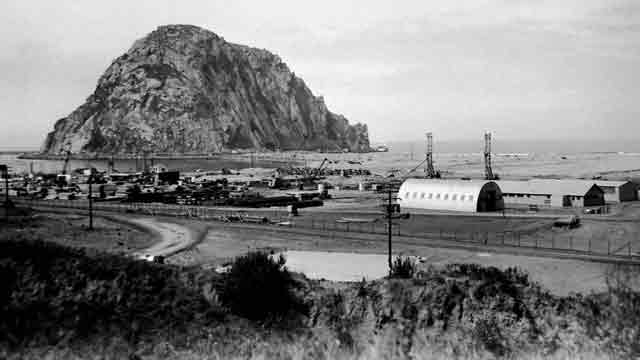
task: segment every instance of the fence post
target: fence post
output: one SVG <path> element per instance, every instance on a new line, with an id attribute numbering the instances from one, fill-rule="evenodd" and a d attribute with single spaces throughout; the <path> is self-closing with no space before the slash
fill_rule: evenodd
<path id="1" fill-rule="evenodd" d="M 610 249 L 611 243 L 609 237 L 607 240 L 608 245 L 607 250 L 607 255 L 610 255 Z"/>
<path id="2" fill-rule="evenodd" d="M 631 241 L 629 241 L 628 244 L 628 254 L 630 258 L 631 256 Z"/>
<path id="3" fill-rule="evenodd" d="M 590 236 L 588 239 L 588 252 L 591 253 L 591 243 L 592 239 Z"/>

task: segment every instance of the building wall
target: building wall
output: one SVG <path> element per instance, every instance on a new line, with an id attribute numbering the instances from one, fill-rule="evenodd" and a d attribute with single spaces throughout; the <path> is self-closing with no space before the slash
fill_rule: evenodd
<path id="1" fill-rule="evenodd" d="M 565 202 L 566 200 L 565 196 L 561 194 L 551 194 L 551 206 L 554 207 L 562 207 L 566 206 Z"/>
<path id="2" fill-rule="evenodd" d="M 581 196 L 571 195 L 557 195 L 556 198 L 557 199 L 561 201 L 561 207 L 570 207 L 577 208 L 585 206 L 585 197 Z"/>
<path id="3" fill-rule="evenodd" d="M 605 202 L 616 203 L 620 202 L 620 196 L 619 187 L 615 186 L 605 186 L 599 185 L 603 189 L 604 193 Z"/>
<path id="4" fill-rule="evenodd" d="M 619 201 L 633 201 L 638 200 L 638 193 L 636 185 L 632 182 L 627 182 L 620 187 L 619 188 Z"/>
<path id="5" fill-rule="evenodd" d="M 601 206 L 605 204 L 604 195 L 596 189 L 593 189 L 588 192 L 588 196 L 582 196 L 558 194 L 543 195 L 527 194 L 504 194 L 503 196 L 505 204 L 512 205 L 535 205 L 539 207 L 574 207 L 597 206 Z"/>
<path id="6" fill-rule="evenodd" d="M 517 205 L 535 205 L 541 207 L 551 207 L 551 195 L 522 194 L 517 194 L 503 193 L 504 204 Z"/>
<path id="7" fill-rule="evenodd" d="M 605 205 L 605 197 L 604 193 L 600 187 L 594 185 L 585 195 L 583 201 L 583 206 L 587 207 L 594 206 L 601 206 Z"/>

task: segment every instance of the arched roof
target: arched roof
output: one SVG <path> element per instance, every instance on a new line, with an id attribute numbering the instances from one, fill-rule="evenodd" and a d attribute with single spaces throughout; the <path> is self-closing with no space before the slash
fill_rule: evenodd
<path id="1" fill-rule="evenodd" d="M 401 207 L 434 210 L 476 212 L 478 207 L 478 200 L 484 188 L 487 187 L 499 189 L 498 185 L 492 181 L 470 180 L 447 180 L 425 179 L 408 179 L 403 182 L 400 188 L 398 195 L 398 200 Z"/>

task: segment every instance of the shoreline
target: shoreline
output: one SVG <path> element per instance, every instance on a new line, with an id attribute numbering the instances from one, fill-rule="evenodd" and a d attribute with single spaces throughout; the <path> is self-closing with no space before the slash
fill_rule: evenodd
<path id="1" fill-rule="evenodd" d="M 201 154 L 150 154 L 146 156 L 134 154 L 119 154 L 115 155 L 99 154 L 70 154 L 69 160 L 100 160 L 104 161 L 113 160 L 203 160 L 245 159 L 249 161 L 253 158 L 256 160 L 279 162 L 277 161 L 290 161 L 299 160 L 296 156 L 308 154 L 344 154 L 336 152 L 318 152 L 302 150 L 294 150 L 282 152 L 256 152 Z M 13 154 L 19 154 L 18 159 L 27 160 L 65 160 L 66 155 L 58 154 L 28 153 L 16 152 Z M 350 154 L 365 154 L 363 153 L 347 153 Z"/>

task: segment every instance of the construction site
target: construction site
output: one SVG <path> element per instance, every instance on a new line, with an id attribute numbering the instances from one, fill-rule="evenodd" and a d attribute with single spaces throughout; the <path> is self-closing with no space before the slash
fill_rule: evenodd
<path id="1" fill-rule="evenodd" d="M 73 168 L 71 152 L 63 153 L 59 173 L 4 172 L 2 189 L 13 206 L 87 214 L 118 214 L 194 225 L 193 221 L 205 224 L 211 234 L 200 245 L 142 255 L 148 259 L 171 256 L 174 260 L 219 265 L 250 248 L 266 248 L 278 251 L 339 251 L 424 257 L 437 249 L 453 249 L 470 253 L 594 262 L 600 264 L 623 262 L 640 263 L 640 228 L 637 224 L 640 208 L 638 183 L 630 180 L 608 180 L 594 175 L 592 179 L 536 178 L 499 174 L 494 168 L 491 133 L 486 132 L 480 160 L 469 165 L 470 171 L 459 171 L 462 162 L 448 162 L 444 168 L 436 162 L 433 133 L 426 133 L 424 159 L 384 152 L 365 154 L 335 153 L 235 154 L 234 159 L 247 165 L 230 168 L 209 167 L 187 171 L 172 168 L 150 155 L 136 161 L 139 171 L 119 171 L 117 159 L 109 158 L 105 168 L 91 167 Z M 498 156 L 505 171 L 517 156 Z M 258 167 L 261 161 L 272 161 L 286 166 Z M 242 234 L 254 234 L 254 241 Z"/>

